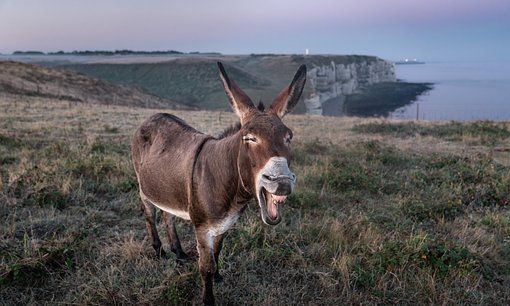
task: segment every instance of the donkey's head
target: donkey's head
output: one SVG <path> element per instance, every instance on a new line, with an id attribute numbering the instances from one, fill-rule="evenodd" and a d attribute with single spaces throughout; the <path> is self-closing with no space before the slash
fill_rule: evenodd
<path id="1" fill-rule="evenodd" d="M 306 66 L 301 65 L 289 86 L 283 89 L 273 102 L 268 110 L 261 108 L 256 108 L 249 97 L 242 91 L 236 83 L 227 76 L 222 64 L 218 62 L 221 77 L 227 95 L 234 110 L 239 117 L 241 122 L 240 137 L 241 143 L 238 158 L 238 164 L 242 185 L 256 196 L 260 207 L 262 220 L 267 224 L 275 225 L 281 222 L 280 205 L 284 203 L 287 197 L 293 190 L 296 177 L 289 169 L 290 151 L 290 144 L 292 137 L 292 132 L 282 121 L 283 116 L 293 108 L 299 100 L 306 81 Z"/>

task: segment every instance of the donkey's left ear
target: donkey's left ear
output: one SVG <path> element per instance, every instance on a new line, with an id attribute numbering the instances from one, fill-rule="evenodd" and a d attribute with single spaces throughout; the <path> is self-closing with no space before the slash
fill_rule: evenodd
<path id="1" fill-rule="evenodd" d="M 294 106 L 296 105 L 300 98 L 304 87 L 306 82 L 306 76 L 307 70 L 305 65 L 301 65 L 295 75 L 290 85 L 283 89 L 272 103 L 269 109 L 269 111 L 273 112 L 281 118 L 287 113 L 291 111 Z"/>

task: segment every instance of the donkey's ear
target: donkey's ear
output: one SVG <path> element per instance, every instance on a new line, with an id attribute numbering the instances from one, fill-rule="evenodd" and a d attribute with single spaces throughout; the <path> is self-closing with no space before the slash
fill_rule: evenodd
<path id="1" fill-rule="evenodd" d="M 296 105 L 300 98 L 306 81 L 306 76 L 307 70 L 305 65 L 301 65 L 295 75 L 290 85 L 283 89 L 277 97 L 272 103 L 268 110 L 275 113 L 281 118 L 287 113 L 291 111 L 294 106 Z"/>
<path id="2" fill-rule="evenodd" d="M 220 76 L 226 93 L 229 99 L 230 104 L 236 113 L 239 117 L 242 125 L 244 123 L 248 115 L 256 109 L 252 101 L 241 89 L 233 80 L 230 80 L 221 62 L 217 62 L 218 67 L 220 71 Z"/>

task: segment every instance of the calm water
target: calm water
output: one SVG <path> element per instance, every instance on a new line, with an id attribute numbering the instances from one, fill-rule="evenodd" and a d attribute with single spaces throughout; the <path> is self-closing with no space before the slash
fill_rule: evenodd
<path id="1" fill-rule="evenodd" d="M 434 89 L 420 96 L 412 103 L 393 112 L 390 117 L 394 118 L 411 119 L 416 119 L 417 104 L 419 104 L 419 118 L 429 120 L 483 120 L 487 119 L 494 120 L 510 120 L 510 62 L 435 62 L 422 65 L 396 65 L 397 78 L 410 82 L 429 82 L 434 83 Z"/>

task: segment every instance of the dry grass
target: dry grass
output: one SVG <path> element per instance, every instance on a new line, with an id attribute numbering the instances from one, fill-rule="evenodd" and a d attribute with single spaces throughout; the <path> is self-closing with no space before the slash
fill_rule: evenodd
<path id="1" fill-rule="evenodd" d="M 42 97 L 63 101 L 80 102 L 95 104 L 117 105 L 143 107 L 160 107 L 172 109 L 191 109 L 173 101 L 155 96 L 139 88 L 116 85 L 70 71 L 53 69 L 36 65 L 18 62 L 6 61 L 0 61 L 0 92 L 5 92 L 19 96 L 13 102 L 23 102 L 25 96 Z"/>
<path id="2" fill-rule="evenodd" d="M 251 204 L 234 228 L 228 233 L 220 263 L 226 281 L 215 287 L 217 302 L 222 305 L 355 304 L 509 304 L 510 300 L 510 215 L 508 208 L 510 197 L 509 138 L 497 137 L 488 142 L 486 132 L 451 138 L 418 132 L 403 136 L 385 132 L 388 124 L 398 125 L 402 122 L 371 119 L 289 116 L 284 120 L 295 131 L 293 168 L 298 176 L 298 187 L 286 206 L 282 223 L 274 228 L 261 222 L 256 205 Z M 155 110 L 62 103 L 35 97 L 17 103 L 8 95 L 0 98 L 0 231 L 0 304 L 94 304 L 195 304 L 199 302 L 199 275 L 196 262 L 176 266 L 174 259 L 156 260 L 147 237 L 143 218 L 140 213 L 135 180 L 129 157 L 129 141 L 134 129 Z M 236 119 L 229 113 L 171 111 L 201 131 L 216 134 Z M 177 225 L 186 251 L 193 253 L 195 245 L 190 225 L 183 221 Z M 413 129 L 427 130 L 439 124 L 423 122 Z M 352 127 L 372 124 L 370 133 Z"/>

